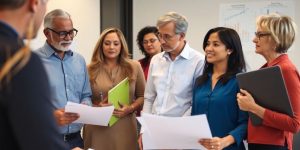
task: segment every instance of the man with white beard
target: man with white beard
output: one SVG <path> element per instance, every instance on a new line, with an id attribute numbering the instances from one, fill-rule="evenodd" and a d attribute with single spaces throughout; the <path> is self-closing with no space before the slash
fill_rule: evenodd
<path id="1" fill-rule="evenodd" d="M 83 141 L 80 132 L 83 124 L 71 123 L 77 119 L 78 119 L 79 115 L 74 113 L 65 113 L 64 109 L 68 101 L 76 103 L 91 105 L 91 90 L 85 61 L 83 57 L 69 48 L 78 31 L 73 26 L 72 19 L 68 13 L 60 9 L 56 9 L 47 14 L 44 19 L 44 28 L 43 32 L 47 39 L 43 47 L 39 48 L 36 52 L 42 60 L 47 72 L 50 84 L 52 100 L 55 110 L 54 114 L 57 122 L 60 126 L 61 137 L 68 144 L 70 149 L 77 147 L 83 148 Z"/>

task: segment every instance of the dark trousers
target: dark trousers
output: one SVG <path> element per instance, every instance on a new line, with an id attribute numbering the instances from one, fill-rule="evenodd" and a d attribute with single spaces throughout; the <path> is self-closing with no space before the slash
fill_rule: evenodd
<path id="1" fill-rule="evenodd" d="M 288 149 L 287 145 L 283 146 L 273 145 L 257 144 L 255 144 L 249 143 L 248 145 L 248 149 L 251 150 L 288 150 Z"/>
<path id="2" fill-rule="evenodd" d="M 68 145 L 69 149 L 72 149 L 76 147 L 79 147 L 83 149 L 84 147 L 83 140 L 81 136 L 80 131 L 79 131 L 75 133 L 71 133 L 69 134 L 63 135 L 63 138 L 66 144 Z"/>

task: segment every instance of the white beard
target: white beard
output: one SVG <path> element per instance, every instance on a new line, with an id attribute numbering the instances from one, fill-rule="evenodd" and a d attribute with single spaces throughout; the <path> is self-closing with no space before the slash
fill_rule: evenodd
<path id="1" fill-rule="evenodd" d="M 68 41 L 61 41 L 58 43 L 56 43 L 56 42 L 51 45 L 58 50 L 63 51 L 68 51 L 70 46 L 71 45 L 67 46 L 63 46 L 63 44 L 71 44 L 72 42 L 72 40 Z"/>
<path id="2" fill-rule="evenodd" d="M 68 51 L 70 46 L 72 42 L 72 40 L 67 41 L 63 40 L 64 41 L 57 42 L 53 40 L 52 33 L 51 36 L 53 42 L 50 44 L 56 49 L 62 51 Z M 69 44 L 69 46 L 63 46 L 63 44 Z"/>

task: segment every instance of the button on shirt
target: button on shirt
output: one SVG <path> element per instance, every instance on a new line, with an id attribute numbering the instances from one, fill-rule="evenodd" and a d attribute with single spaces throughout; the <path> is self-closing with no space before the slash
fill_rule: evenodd
<path id="1" fill-rule="evenodd" d="M 189 47 L 188 43 L 186 43 L 184 48 L 180 54 L 172 61 L 168 52 L 162 52 L 154 56 L 153 57 L 150 64 L 148 77 L 144 97 L 144 103 L 143 112 L 166 116 L 181 116 L 190 115 L 191 111 L 191 107 L 193 86 L 197 77 L 201 75 L 203 69 L 204 61 L 204 55 Z"/>
<path id="2" fill-rule="evenodd" d="M 61 108 L 65 108 L 68 101 L 77 103 L 81 103 L 91 105 L 91 101 L 90 97 L 92 95 L 85 61 L 83 57 L 77 53 L 73 52 L 70 50 L 66 52 L 64 57 L 62 60 L 55 51 L 46 42 L 43 47 L 39 48 L 36 52 L 41 58 L 46 69 L 48 76 L 50 84 L 51 89 L 51 93 L 53 101 L 52 101 L 56 109 Z M 82 128 L 82 124 L 72 123 L 72 124 L 64 126 L 60 128 L 62 134 L 67 134 L 77 132 Z"/>

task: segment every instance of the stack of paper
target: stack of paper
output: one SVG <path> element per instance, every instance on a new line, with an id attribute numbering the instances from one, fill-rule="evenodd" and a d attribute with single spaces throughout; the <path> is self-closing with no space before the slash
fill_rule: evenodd
<path id="1" fill-rule="evenodd" d="M 79 113 L 80 118 L 73 122 L 76 123 L 80 123 L 96 125 L 107 126 L 110 118 L 111 118 L 114 108 L 113 106 L 103 107 L 93 107 L 81 104 L 71 102 L 67 102 L 67 104 L 65 108 L 65 112 Z"/>
<path id="2" fill-rule="evenodd" d="M 142 113 L 142 117 L 138 118 L 144 130 L 142 137 L 143 145 L 143 149 L 206 149 L 198 143 L 199 139 L 206 138 L 212 138 L 211 132 L 209 126 L 206 115 L 189 116 L 183 117 L 170 117 L 160 116 Z"/>

